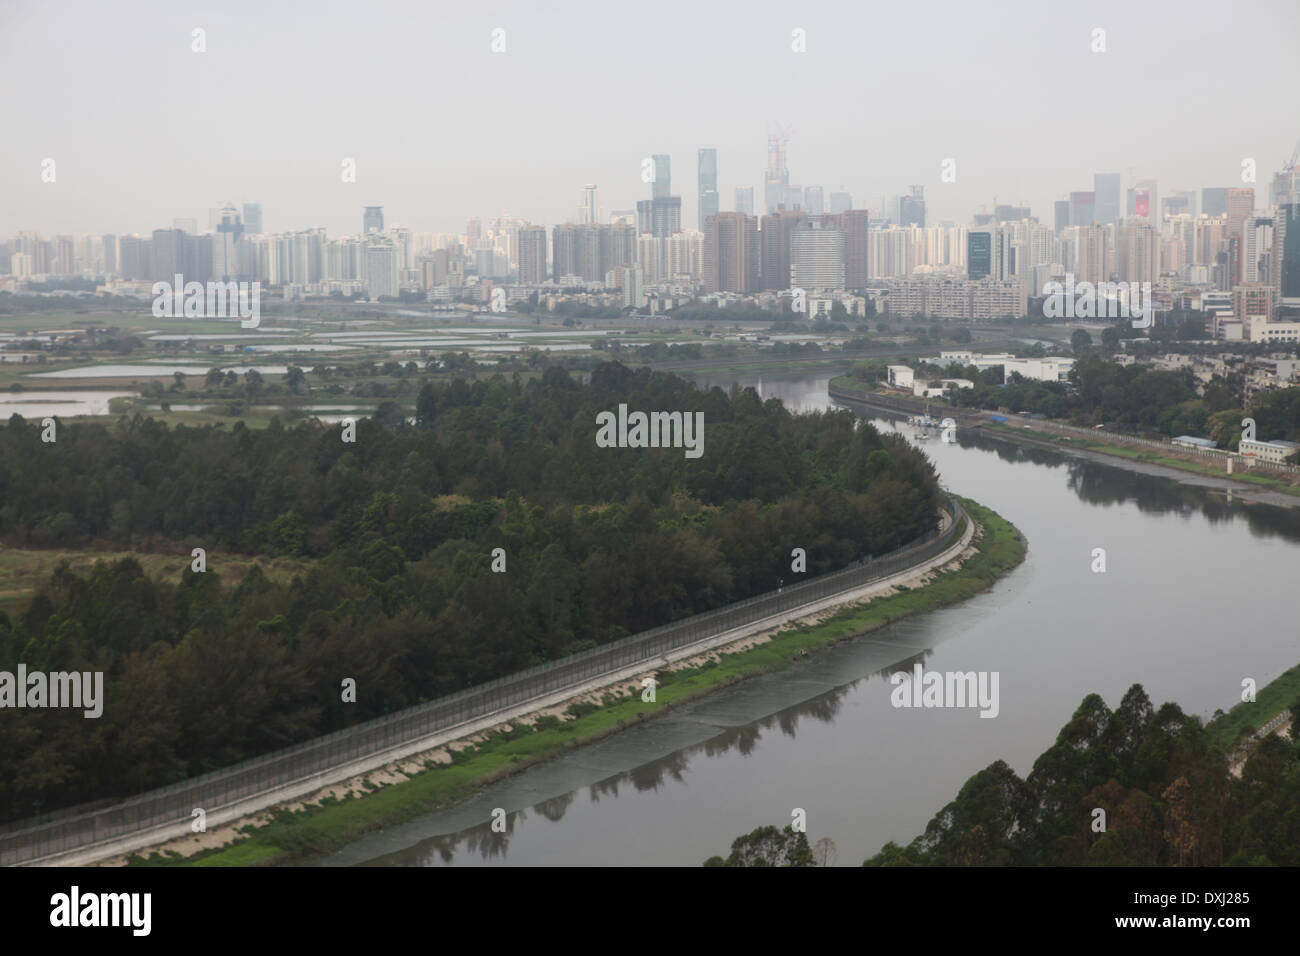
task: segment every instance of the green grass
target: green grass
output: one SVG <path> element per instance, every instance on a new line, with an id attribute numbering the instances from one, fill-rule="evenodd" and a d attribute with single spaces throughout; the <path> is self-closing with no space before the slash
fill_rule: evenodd
<path id="1" fill-rule="evenodd" d="M 229 846 L 203 851 L 184 861 L 154 853 L 147 861 L 133 856 L 132 865 L 218 865 L 281 864 L 340 848 L 370 831 L 460 803 L 486 784 L 647 719 L 740 680 L 789 667 L 801 654 L 883 627 L 899 619 L 963 601 L 987 589 L 999 576 L 1023 561 L 1027 546 L 1018 531 L 1004 518 L 964 498 L 961 503 L 982 528 L 976 542 L 977 552 L 959 569 L 938 575 L 930 585 L 844 609 L 818 625 L 791 625 L 768 642 L 740 652 L 715 654 L 702 666 L 661 674 L 654 704 L 643 703 L 638 692 L 621 697 L 606 693 L 605 704 L 578 718 L 534 730 L 525 725 L 457 751 L 452 763 L 433 766 L 404 781 L 360 798 L 333 800 L 293 813 L 281 811 L 265 826 L 244 831 L 248 834 Z"/>
<path id="2" fill-rule="evenodd" d="M 1284 710 L 1300 697 L 1300 664 L 1282 674 L 1257 692 L 1255 702 L 1240 702 L 1228 712 L 1208 724 L 1211 739 L 1228 749 L 1240 739 L 1259 729 Z"/>

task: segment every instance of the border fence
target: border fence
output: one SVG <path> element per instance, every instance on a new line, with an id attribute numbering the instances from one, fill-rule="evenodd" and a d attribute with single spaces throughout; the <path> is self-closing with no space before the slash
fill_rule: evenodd
<path id="1" fill-rule="evenodd" d="M 189 821 L 195 808 L 204 808 L 208 813 L 347 763 L 379 754 L 475 719 L 638 664 L 650 664 L 663 654 L 884 578 L 942 553 L 961 532 L 964 514 L 956 498 L 948 498 L 951 520 L 946 528 L 934 530 L 918 541 L 852 566 L 524 670 L 212 772 L 119 801 L 83 804 L 0 826 L 0 866 L 22 863 L 93 845 L 165 824 Z"/>

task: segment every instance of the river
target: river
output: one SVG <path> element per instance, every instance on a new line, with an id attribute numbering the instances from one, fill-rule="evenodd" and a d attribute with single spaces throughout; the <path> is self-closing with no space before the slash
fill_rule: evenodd
<path id="1" fill-rule="evenodd" d="M 1134 473 L 966 430 L 951 445 L 932 440 L 925 445 L 947 488 L 991 507 L 1017 525 L 1030 541 L 1027 561 L 985 593 L 962 605 L 909 621 L 813 655 L 788 671 L 748 681 L 493 785 L 462 806 L 372 834 L 319 862 L 330 865 L 697 865 L 758 825 L 789 823 L 795 807 L 806 811 L 808 839 L 833 838 L 837 865 L 858 865 L 890 839 L 904 843 L 916 836 L 970 775 L 1001 758 L 1025 776 L 1087 693 L 1099 692 L 1112 707 L 1131 684 L 1141 682 L 1156 705 L 1168 700 L 1203 718 L 1238 701 L 1243 677 L 1264 684 L 1300 661 L 1300 639 L 1289 608 L 1300 551 L 1300 509 L 1252 503 L 1175 479 Z M 996 719 L 981 719 L 975 709 L 894 709 L 885 673 L 918 660 L 929 670 L 999 672 L 1000 706 Z M 762 375 L 761 393 L 797 409 L 827 408 L 826 374 Z M 507 810 L 507 833 L 490 831 L 492 809 Z M 1106 572 L 1093 572 L 1095 548 L 1106 549 Z M 740 382 L 759 386 L 760 375 L 745 375 Z M 700 381 L 726 385 L 735 375 Z"/>

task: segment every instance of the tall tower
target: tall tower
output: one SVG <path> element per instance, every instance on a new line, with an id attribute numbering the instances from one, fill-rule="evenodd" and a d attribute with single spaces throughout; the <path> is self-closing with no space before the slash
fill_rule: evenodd
<path id="1" fill-rule="evenodd" d="M 580 224 L 587 225 L 599 224 L 599 211 L 598 188 L 596 184 L 586 184 L 583 188 L 583 197 L 579 210 L 580 214 L 579 218 Z"/>
<path id="2" fill-rule="evenodd" d="M 670 186 L 671 182 L 670 161 L 670 156 L 663 154 L 652 155 L 655 173 L 655 177 L 652 187 L 652 199 L 666 199 L 671 193 Z"/>
<path id="3" fill-rule="evenodd" d="M 764 179 L 766 214 L 773 214 L 783 202 L 786 188 L 789 184 L 789 173 L 786 156 L 788 137 L 783 131 L 768 137 L 768 161 Z"/>
<path id="4" fill-rule="evenodd" d="M 708 217 L 716 215 L 719 210 L 717 179 L 717 148 L 701 148 L 698 152 L 698 214 L 699 230 L 703 233 Z"/>
<path id="5" fill-rule="evenodd" d="M 384 227 L 384 221 L 383 217 L 382 206 L 365 206 L 363 216 L 363 234 L 367 234 L 373 232 L 382 232 Z"/>

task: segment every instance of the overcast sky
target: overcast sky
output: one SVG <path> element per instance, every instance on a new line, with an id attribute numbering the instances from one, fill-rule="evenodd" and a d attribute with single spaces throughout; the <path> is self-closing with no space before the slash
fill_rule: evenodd
<path id="1" fill-rule="evenodd" d="M 717 147 L 721 209 L 731 209 L 735 186 L 754 186 L 760 206 L 767 134 L 781 125 L 788 131 L 791 183 L 851 191 L 860 209 L 924 183 L 930 222 L 968 220 L 995 201 L 1027 201 L 1042 221 L 1051 222 L 1051 202 L 1072 189 L 1090 190 L 1095 170 L 1158 180 L 1160 192 L 1240 184 L 1243 157 L 1258 161 L 1257 203 L 1300 137 L 1300 4 L 1295 0 L 1182 0 L 1178 3 L 938 2 L 704 2 L 597 0 L 506 2 L 188 2 L 0 0 L 0 125 L 0 237 L 16 233 L 145 232 L 190 217 L 207 226 L 207 209 L 221 200 L 261 202 L 269 232 L 325 226 L 331 235 L 360 232 L 362 205 L 383 205 L 387 222 L 430 231 L 463 232 L 466 217 L 508 213 L 550 226 L 574 218 L 583 183 L 598 183 L 603 211 L 631 208 L 651 190 L 639 177 L 642 156 L 668 152 L 686 227 L 697 223 L 696 149 Z M 343 159 L 356 160 L 356 183 L 341 182 Z M 956 160 L 956 182 L 940 181 L 943 159 Z M 492 29 L 504 29 L 506 52 L 491 53 Z M 191 52 L 195 27 L 206 30 L 206 53 Z M 1105 29 L 1106 52 L 1092 53 L 1092 30 Z M 791 51 L 795 28 L 806 31 L 807 53 Z M 56 182 L 40 181 L 45 158 L 56 160 Z"/>

